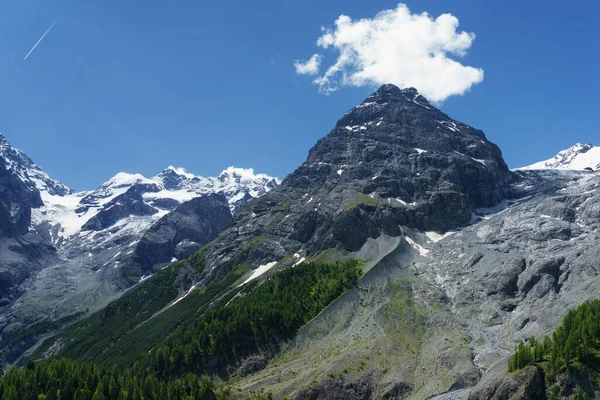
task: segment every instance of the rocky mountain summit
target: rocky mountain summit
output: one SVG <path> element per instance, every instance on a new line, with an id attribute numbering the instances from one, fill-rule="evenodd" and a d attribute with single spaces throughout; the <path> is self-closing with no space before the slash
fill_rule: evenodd
<path id="1" fill-rule="evenodd" d="M 400 89 L 392 85 L 385 85 L 338 121 L 333 130 L 310 150 L 307 160 L 274 190 L 241 208 L 230 226 L 209 249 L 206 258 L 212 272 L 216 277 L 234 264 L 247 263 L 253 268 L 280 260 L 295 254 L 296 261 L 326 251 L 358 251 L 369 238 L 373 239 L 381 235 L 400 236 L 402 226 L 428 231 L 445 231 L 469 223 L 476 208 L 493 206 L 506 197 L 506 182 L 510 174 L 498 147 L 487 140 L 483 132 L 456 121 L 434 107 L 414 89 Z M 248 248 L 244 243 L 256 244 Z"/>
<path id="2" fill-rule="evenodd" d="M 578 143 L 577 144 L 567 149 L 560 151 L 557 155 L 550 159 L 542 161 L 519 169 L 527 170 L 548 169 L 585 170 L 594 171 L 600 170 L 600 148 L 590 144 Z"/>

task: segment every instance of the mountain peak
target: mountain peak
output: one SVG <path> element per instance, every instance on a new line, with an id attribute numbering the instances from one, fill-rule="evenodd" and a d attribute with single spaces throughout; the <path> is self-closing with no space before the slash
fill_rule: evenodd
<path id="1" fill-rule="evenodd" d="M 393 84 L 388 83 L 383 85 L 378 89 L 376 93 L 384 94 L 399 95 L 411 95 L 418 94 L 418 92 L 416 88 L 412 87 L 404 88 L 402 89 L 397 86 Z"/>
<path id="2" fill-rule="evenodd" d="M 596 147 L 588 143 L 576 143 L 576 144 L 568 148 L 557 153 L 553 158 L 543 161 L 521 168 L 525 170 L 548 169 L 581 170 L 591 169 L 595 171 L 600 169 L 600 147 Z"/>
<path id="3" fill-rule="evenodd" d="M 158 175 L 160 175 L 173 173 L 177 175 L 182 176 L 188 179 L 192 179 L 197 178 L 194 174 L 187 172 L 187 170 L 186 169 L 181 167 L 177 167 L 170 165 L 164 170 Z"/>
<path id="4" fill-rule="evenodd" d="M 35 188 L 41 192 L 45 192 L 51 195 L 57 195 L 62 196 L 74 192 L 63 184 L 51 178 L 23 152 L 11 146 L 7 139 L 0 133 L 0 157 L 3 158 L 7 169 L 12 171 L 16 176 L 30 188 Z"/>
<path id="5" fill-rule="evenodd" d="M 233 178 L 241 182 L 251 182 L 261 178 L 271 180 L 276 179 L 265 174 L 260 173 L 256 174 L 253 168 L 241 168 L 233 166 L 229 166 L 219 174 L 219 179 L 222 180 L 228 177 Z"/>
<path id="6" fill-rule="evenodd" d="M 416 88 L 412 87 L 404 88 L 402 89 L 395 85 L 391 84 L 384 84 L 379 89 L 363 102 L 363 104 L 372 102 L 389 101 L 395 102 L 400 101 L 407 101 L 424 107 L 430 105 L 427 99 L 420 94 Z"/>

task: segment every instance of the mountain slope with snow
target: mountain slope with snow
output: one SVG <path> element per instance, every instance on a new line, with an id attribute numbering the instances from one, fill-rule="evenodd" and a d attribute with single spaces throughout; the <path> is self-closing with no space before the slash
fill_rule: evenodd
<path id="1" fill-rule="evenodd" d="M 170 166 L 151 179 L 139 174 L 119 173 L 94 190 L 78 192 L 51 178 L 24 153 L 14 148 L 0 133 L 0 187 L 4 208 L 0 207 L 0 224 L 6 238 L 0 236 L 0 249 L 16 249 L 14 254 L 6 250 L 0 256 L 0 349 L 11 340 L 5 329 L 18 334 L 19 329 L 48 317 L 52 319 L 98 308 L 161 268 L 194 251 L 211 240 L 228 221 L 236 210 L 249 200 L 263 195 L 279 185 L 277 179 L 250 169 L 229 167 L 216 177 L 195 176 L 184 169 Z M 15 254 L 27 254 L 27 259 L 22 261 Z M 29 244 L 26 250 L 21 249 L 19 242 Z M 144 238 L 148 231 L 152 233 L 150 240 Z"/>
<path id="2" fill-rule="evenodd" d="M 217 177 L 208 177 L 196 176 L 187 172 L 182 168 L 169 167 L 153 178 L 147 178 L 139 174 L 119 173 L 95 190 L 76 193 L 48 177 L 33 163 L 35 172 L 44 179 L 36 179 L 34 183 L 40 192 L 44 205 L 33 211 L 32 228 L 48 238 L 56 246 L 63 247 L 68 239 L 96 229 L 89 222 L 103 213 L 123 204 L 128 199 L 138 193 L 148 207 L 145 214 L 138 217 L 153 216 L 144 220 L 138 218 L 131 221 L 137 225 L 142 222 L 145 228 L 173 210 L 182 203 L 203 195 L 221 193 L 225 195 L 233 212 L 251 198 L 259 197 L 278 185 L 277 179 L 264 174 L 255 174 L 253 169 L 229 167 Z M 122 216 L 113 220 L 104 228 L 111 228 L 124 217 L 128 217 L 132 214 L 126 210 Z M 26 179 L 31 176 L 30 169 L 21 174 Z M 53 187 L 45 182 L 57 183 Z M 58 192 L 55 187 L 62 188 Z"/>
<path id="3" fill-rule="evenodd" d="M 579 143 L 567 149 L 560 151 L 557 155 L 550 159 L 538 162 L 518 169 L 522 170 L 558 169 L 573 170 L 582 170 L 591 169 L 595 171 L 600 169 L 600 147 L 596 147 L 590 144 Z"/>
<path id="4" fill-rule="evenodd" d="M 51 178 L 34 163 L 26 154 L 19 150 L 12 147 L 8 142 L 4 136 L 0 133 L 0 156 L 6 162 L 7 168 L 16 174 L 24 183 L 28 184 L 31 189 L 37 188 L 40 192 L 45 192 L 51 195 L 65 196 L 74 192 L 63 184 Z"/>

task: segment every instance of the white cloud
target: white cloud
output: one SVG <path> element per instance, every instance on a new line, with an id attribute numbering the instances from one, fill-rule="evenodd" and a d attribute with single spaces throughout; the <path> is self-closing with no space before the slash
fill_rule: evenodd
<path id="1" fill-rule="evenodd" d="M 318 74 L 322 59 L 322 56 L 318 54 L 314 54 L 309 60 L 304 62 L 297 60 L 295 61 L 294 65 L 297 74 L 302 75 L 314 75 Z"/>
<path id="2" fill-rule="evenodd" d="M 412 14 L 406 5 L 400 3 L 395 9 L 384 10 L 371 19 L 363 19 L 355 21 L 343 14 L 336 21 L 333 29 L 322 28 L 322 36 L 318 38 L 317 45 L 324 49 L 331 49 L 338 53 L 336 62 L 313 81 L 322 93 L 329 93 L 344 85 L 357 86 L 369 86 L 392 83 L 400 87 L 416 87 L 420 93 L 432 101 L 439 102 L 452 95 L 463 94 L 473 85 L 483 82 L 484 70 L 464 65 L 449 56 L 460 57 L 464 56 L 475 38 L 475 33 L 457 32 L 459 20 L 451 14 L 443 14 L 435 19 L 427 13 Z M 295 63 L 297 74 L 317 74 L 323 56 L 315 53 L 307 63 Z"/>

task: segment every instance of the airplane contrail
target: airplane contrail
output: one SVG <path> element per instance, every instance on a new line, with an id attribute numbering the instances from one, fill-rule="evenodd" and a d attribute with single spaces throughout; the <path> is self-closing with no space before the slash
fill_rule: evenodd
<path id="1" fill-rule="evenodd" d="M 44 33 L 31 49 L 24 58 L 23 60 L 26 60 L 50 31 L 54 26 L 59 19 L 60 18 L 57 18 Z"/>

